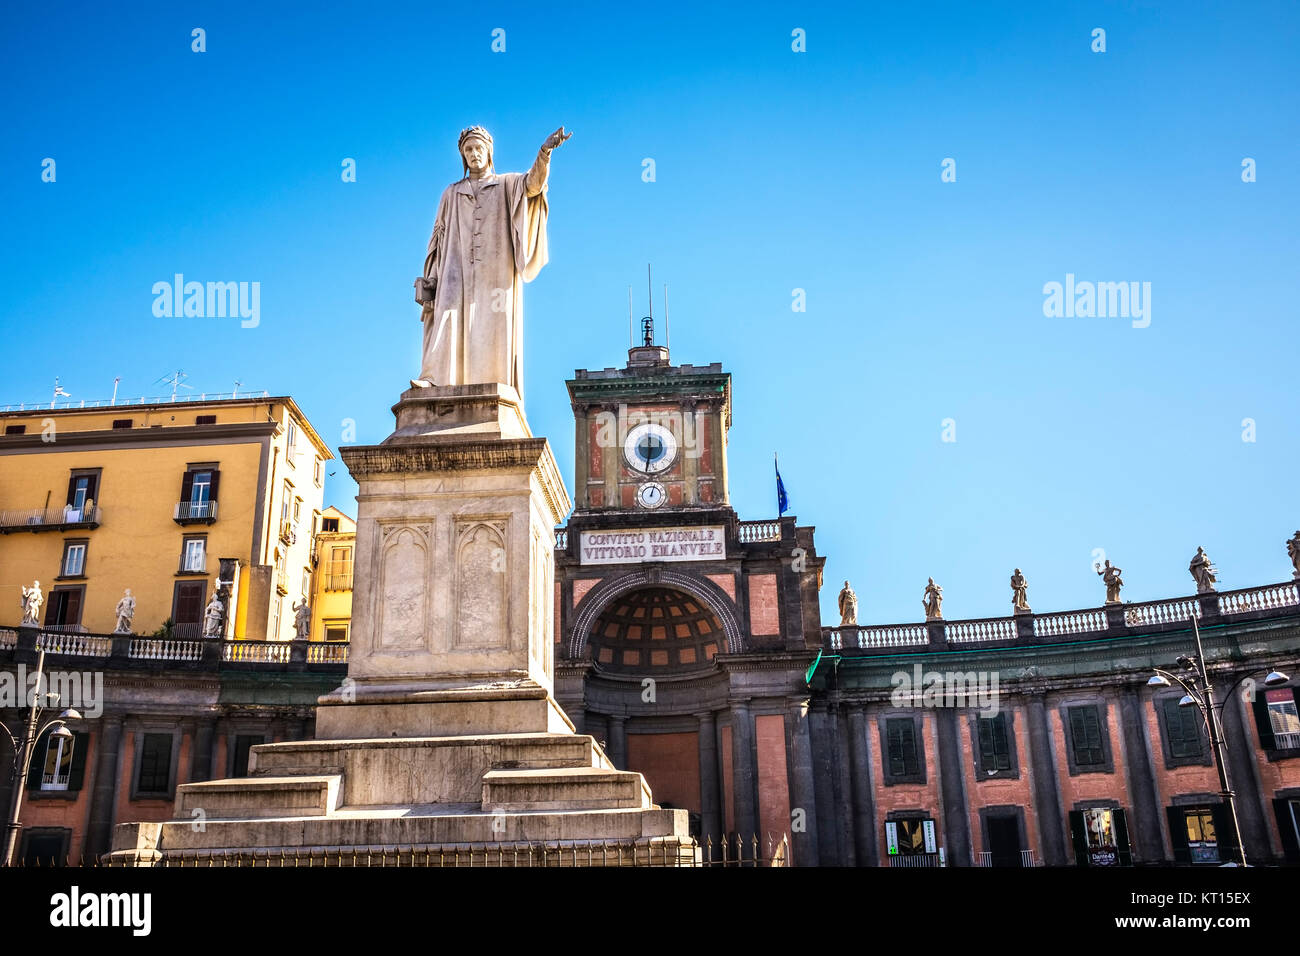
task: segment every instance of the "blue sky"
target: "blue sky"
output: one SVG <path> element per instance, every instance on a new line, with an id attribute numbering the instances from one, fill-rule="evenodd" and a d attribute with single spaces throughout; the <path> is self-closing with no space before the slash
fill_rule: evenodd
<path id="1" fill-rule="evenodd" d="M 1099 605 L 1104 589 L 1090 566 L 1098 547 L 1125 571 L 1125 597 L 1142 601 L 1191 591 L 1187 562 L 1201 544 L 1218 564 L 1223 588 L 1289 579 L 1284 540 L 1300 526 L 1296 401 L 1300 9 L 1290 3 L 987 4 L 497 5 L 438 8 L 429 4 L 7 4 L 1 14 L 0 329 L 8 345 L 0 404 L 49 398 L 55 375 L 76 398 L 149 394 L 177 368 L 199 392 L 229 391 L 234 382 L 292 395 L 335 448 L 352 418 L 361 444 L 381 441 L 393 427 L 389 408 L 418 365 L 420 329 L 412 294 L 440 191 L 461 175 L 455 136 L 472 123 L 493 131 L 497 170 L 522 170 L 558 124 L 575 134 L 552 158 L 549 265 L 525 291 L 527 411 L 534 433 L 548 436 L 571 488 L 573 427 L 563 381 L 576 369 L 624 364 L 628 284 L 643 309 L 645 263 L 669 286 L 674 362 L 721 362 L 735 376 L 730 493 L 743 520 L 773 516 L 772 454 L 777 451 L 794 510 L 827 558 L 822 616 L 829 621 L 841 581 L 854 581 L 864 622 L 918 621 L 926 576 L 942 584 L 949 618 L 1007 614 L 1011 568 L 1023 568 L 1036 611 Z M 155 318 L 151 286 L 179 272 L 196 280 L 261 282 L 261 320 Z M 1043 285 L 1078 280 L 1151 282 L 1151 325 L 1137 329 L 1125 318 L 1045 318 Z M 336 460 L 327 498 L 354 513 L 354 486 Z M 206 29 L 207 52 L 191 52 L 192 28 Z M 957 182 L 940 182 L 942 160 L 956 159 Z M 341 182 L 342 159 L 356 159 L 357 182 Z M 506 53 L 491 52 L 492 29 L 506 30 Z M 1244 157 L 1256 160 L 1257 182 L 1241 182 Z M 792 29 L 806 30 L 807 52 L 791 51 Z M 43 158 L 56 160 L 56 182 L 41 182 Z M 1106 52 L 1090 50 L 1095 27 L 1106 29 Z M 793 289 L 805 289 L 807 312 L 791 311 Z M 642 181 L 642 159 L 655 159 L 656 182 Z M 954 420 L 956 442 L 942 442 L 943 420 Z"/>

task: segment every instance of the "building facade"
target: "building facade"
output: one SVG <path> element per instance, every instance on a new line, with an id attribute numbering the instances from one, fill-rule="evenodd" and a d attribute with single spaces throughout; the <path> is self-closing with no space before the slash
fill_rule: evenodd
<path id="1" fill-rule="evenodd" d="M 311 606 L 312 616 L 310 639 L 337 642 L 349 642 L 352 609 L 353 571 L 356 536 L 356 522 L 333 505 L 322 513 L 313 551 L 314 572 L 312 578 Z"/>
<path id="2" fill-rule="evenodd" d="M 221 637 L 287 641 L 295 635 L 293 606 L 311 594 L 312 539 L 323 508 L 324 462 L 333 456 L 292 399 L 261 394 L 209 400 L 122 402 L 86 407 L 0 409 L 0 600 L 17 610 L 22 589 L 39 580 L 45 597 L 41 624 L 48 629 L 103 634 L 118 629 L 118 607 L 128 587 L 136 603 L 130 631 L 186 638 L 199 637 L 206 607 L 220 584 L 228 590 L 230 612 L 223 616 Z"/>

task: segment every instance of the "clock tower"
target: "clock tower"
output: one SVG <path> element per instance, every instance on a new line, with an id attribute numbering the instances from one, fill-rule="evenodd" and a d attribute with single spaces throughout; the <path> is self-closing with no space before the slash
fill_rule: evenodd
<path id="1" fill-rule="evenodd" d="M 731 377 L 717 362 L 703 367 L 670 364 L 668 347 L 654 344 L 652 319 L 644 319 L 641 345 L 629 349 L 627 367 L 577 371 L 567 385 L 575 417 L 575 514 L 729 509 L 727 477 L 727 433 L 731 423 Z"/>

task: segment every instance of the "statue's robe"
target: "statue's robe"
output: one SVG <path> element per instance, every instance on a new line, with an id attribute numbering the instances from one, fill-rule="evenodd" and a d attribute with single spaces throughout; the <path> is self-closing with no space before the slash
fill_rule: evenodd
<path id="1" fill-rule="evenodd" d="M 477 191 L 468 177 L 448 187 L 441 196 L 423 274 L 435 283 L 434 303 L 423 310 L 424 334 L 421 378 L 438 386 L 504 382 L 523 396 L 522 283 L 533 280 L 548 260 L 546 226 L 548 209 L 546 196 L 549 156 L 542 152 L 528 173 L 490 174 L 479 179 Z"/>

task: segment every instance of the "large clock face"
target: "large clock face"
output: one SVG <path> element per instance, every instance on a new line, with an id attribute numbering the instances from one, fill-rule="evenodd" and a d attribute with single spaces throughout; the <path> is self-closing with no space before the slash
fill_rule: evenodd
<path id="1" fill-rule="evenodd" d="M 670 429 L 656 423 L 643 423 L 630 430 L 624 442 L 624 454 L 629 467 L 636 471 L 647 474 L 659 474 L 669 468 L 675 460 L 678 448 L 676 440 Z"/>

